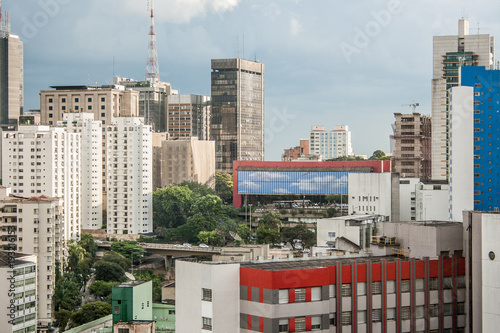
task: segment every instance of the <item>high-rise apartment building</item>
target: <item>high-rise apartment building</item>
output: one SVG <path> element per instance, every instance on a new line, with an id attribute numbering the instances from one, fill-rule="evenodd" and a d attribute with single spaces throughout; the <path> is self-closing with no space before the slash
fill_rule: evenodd
<path id="1" fill-rule="evenodd" d="M 85 86 L 53 86 L 54 90 L 42 90 L 40 93 L 40 108 L 41 124 L 55 126 L 58 121 L 63 121 L 63 113 L 80 112 L 88 112 L 94 114 L 94 119 L 102 122 L 102 158 L 102 187 L 103 205 L 106 205 L 107 185 L 107 141 L 107 133 L 104 126 L 110 125 L 115 117 L 134 117 L 138 116 L 139 110 L 139 92 L 127 89 L 123 86 L 103 86 L 99 87 Z"/>
<path id="2" fill-rule="evenodd" d="M 469 22 L 463 18 L 459 20 L 458 29 L 458 35 L 442 36 L 435 36 L 433 39 L 433 68 L 432 93 L 432 179 L 447 179 L 449 171 L 449 109 L 448 92 L 450 88 L 459 84 L 459 68 L 463 66 L 484 66 L 491 70 L 495 57 L 494 44 L 494 37 L 487 34 L 469 34 Z"/>
<path id="3" fill-rule="evenodd" d="M 146 125 L 151 125 L 153 132 L 165 132 L 167 128 L 166 126 L 167 118 L 167 96 L 179 94 L 177 90 L 172 89 L 171 84 L 167 82 L 163 82 L 156 80 L 138 81 L 131 79 L 115 76 L 112 81 L 116 85 L 121 85 L 129 89 L 139 92 L 139 99 L 138 116 L 143 117 Z"/>
<path id="4" fill-rule="evenodd" d="M 352 156 L 353 152 L 351 142 L 351 133 L 348 129 L 348 125 L 341 125 L 339 126 L 334 126 L 334 131 L 326 131 L 324 126 L 313 126 L 309 134 L 309 151 L 311 155 L 321 156 L 322 159 L 330 159 L 345 156 Z"/>
<path id="5" fill-rule="evenodd" d="M 215 141 L 216 147 L 216 170 L 232 173 L 233 161 L 237 160 L 264 161 L 264 65 L 258 62 L 235 58 L 237 59 L 212 59 L 211 64 L 212 71 L 211 78 L 212 119 L 210 126 L 210 139 Z"/>
<path id="6" fill-rule="evenodd" d="M 145 125 L 142 118 L 136 117 L 117 117 L 112 124 L 106 127 L 108 134 L 107 166 L 108 182 L 107 213 L 107 234 L 138 234 L 153 232 L 152 215 L 152 203 L 153 181 L 152 167 L 153 163 L 152 144 L 152 130 L 150 125 Z"/>
<path id="7" fill-rule="evenodd" d="M 36 316 L 37 302 L 36 284 L 37 260 L 36 255 L 13 252 L 0 251 L 0 279 L 5 282 L 0 284 L 0 292 L 3 296 L 0 300 L 0 315 L 3 320 L 2 330 L 9 333 L 14 332 L 36 332 L 37 326 Z M 11 289 L 11 283 L 14 283 L 14 290 Z"/>
<path id="8" fill-rule="evenodd" d="M 166 130 L 171 138 L 195 137 L 201 140 L 209 140 L 209 135 L 211 112 L 210 97 L 198 95 L 171 95 L 167 97 L 167 108 L 168 112 L 166 124 Z"/>
<path id="9" fill-rule="evenodd" d="M 12 35 L 7 31 L 1 31 L 0 36 L 0 124 L 15 124 L 22 113 L 23 109 L 23 44 L 18 36 Z M 2 21 L 1 16 L 0 21 Z"/>
<path id="10" fill-rule="evenodd" d="M 431 176 L 431 118 L 417 113 L 407 114 L 395 113 L 394 135 L 391 136 L 395 143 L 395 148 L 392 159 L 392 166 L 393 172 L 399 173 L 401 177 L 412 178 L 419 178 L 423 180 L 428 180 Z"/>
<path id="11" fill-rule="evenodd" d="M 2 181 L 5 186 L 11 187 L 13 195 L 26 196 L 38 196 L 43 195 L 63 199 L 64 232 L 63 237 L 66 241 L 73 239 L 79 239 L 81 231 L 81 220 L 80 209 L 81 205 L 80 178 L 80 149 L 81 142 L 79 133 L 68 133 L 64 128 L 44 126 L 27 125 L 21 127 L 16 131 L 4 132 L 2 138 Z"/>
<path id="12" fill-rule="evenodd" d="M 68 133 L 79 133 L 81 136 L 81 145 L 80 154 L 81 158 L 80 171 L 81 195 L 81 205 L 80 209 L 82 229 L 101 229 L 102 225 L 102 213 L 103 209 L 102 198 L 102 179 L 101 175 L 102 171 L 102 125 L 101 121 L 95 120 L 93 113 L 64 113 L 63 120 L 58 122 L 56 126 L 65 128 Z"/>
<path id="13" fill-rule="evenodd" d="M 167 187 L 173 184 L 178 184 L 184 181 L 197 182 L 215 188 L 215 141 L 199 140 L 193 137 L 189 138 L 162 140 L 153 146 L 153 160 L 154 166 L 153 171 L 154 189 Z"/>
<path id="14" fill-rule="evenodd" d="M 36 292 L 38 297 L 33 297 L 34 288 L 28 287 L 26 282 L 17 287 L 15 293 L 20 300 L 24 294 L 24 298 L 37 303 L 37 320 L 39 329 L 48 329 L 53 321 L 53 309 L 52 297 L 55 288 L 56 268 L 56 262 L 63 263 L 65 258 L 64 249 L 65 238 L 64 240 L 63 200 L 59 198 L 53 198 L 42 195 L 24 198 L 18 195 L 10 195 L 10 188 L 0 187 L 0 216 L 3 222 L 3 227 L 1 231 L 0 245 L 4 250 L 17 251 L 34 254 L 37 258 L 37 283 Z M 32 315 L 34 311 L 24 313 Z"/>

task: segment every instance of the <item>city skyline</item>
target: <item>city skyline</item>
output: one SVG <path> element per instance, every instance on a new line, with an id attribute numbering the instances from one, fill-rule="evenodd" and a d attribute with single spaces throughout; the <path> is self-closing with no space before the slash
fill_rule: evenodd
<path id="1" fill-rule="evenodd" d="M 171 83 L 180 93 L 210 95 L 210 59 L 241 57 L 262 62 L 266 67 L 265 111 L 266 115 L 266 160 L 279 160 L 284 148 L 294 147 L 300 138 L 306 138 L 311 125 L 324 124 L 328 129 L 335 124 L 346 124 L 352 130 L 353 153 L 368 155 L 378 148 L 389 152 L 389 138 L 394 112 L 408 113 L 411 109 L 403 104 L 420 103 L 416 111 L 429 116 L 431 110 L 432 36 L 456 34 L 458 19 L 463 16 L 469 19 L 471 34 L 488 33 L 495 36 L 500 28 L 494 17 L 496 5 L 481 1 L 473 4 L 467 1 L 439 3 L 424 1 L 417 4 L 395 1 L 378 1 L 353 4 L 318 1 L 312 4 L 302 1 L 285 2 L 243 1 L 234 0 L 194 1 L 189 2 L 157 1 L 155 13 L 160 79 Z M 113 74 L 143 80 L 145 75 L 149 21 L 147 2 L 129 0 L 87 1 L 83 3 L 69 0 L 21 1 L 4 0 L 2 9 L 11 11 L 12 34 L 19 35 L 24 44 L 25 92 L 24 110 L 39 108 L 39 92 L 53 85 L 80 84 L 111 84 Z"/>

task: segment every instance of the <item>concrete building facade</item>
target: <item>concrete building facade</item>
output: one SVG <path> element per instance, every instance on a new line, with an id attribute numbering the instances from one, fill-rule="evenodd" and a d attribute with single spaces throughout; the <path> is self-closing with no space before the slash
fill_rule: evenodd
<path id="1" fill-rule="evenodd" d="M 200 140 L 209 140 L 210 138 L 209 132 L 210 128 L 211 112 L 210 97 L 198 95 L 171 95 L 166 98 L 167 113 L 165 126 L 170 138 L 179 138 L 194 137 Z"/>
<path id="2" fill-rule="evenodd" d="M 23 57 L 23 44 L 18 36 L 9 34 L 0 37 L 0 124 L 16 124 L 23 111 L 24 98 L 23 94 L 24 88 Z"/>
<path id="3" fill-rule="evenodd" d="M 431 118 L 418 113 L 408 114 L 395 113 L 394 135 L 390 139 L 394 139 L 395 147 L 392 158 L 392 162 L 393 172 L 399 173 L 404 178 L 418 178 L 426 180 L 431 178 Z"/>
<path id="4" fill-rule="evenodd" d="M 143 118 L 133 117 L 119 117 L 114 119 L 113 124 L 106 127 L 108 140 L 107 161 L 108 186 L 107 207 L 107 234 L 136 234 L 153 232 L 152 215 L 153 169 L 152 137 L 151 126 L 143 124 Z"/>
<path id="5" fill-rule="evenodd" d="M 234 59 L 212 59 L 211 66 L 212 70 L 211 79 L 212 118 L 210 126 L 210 139 L 216 142 L 216 169 L 222 171 L 231 173 L 233 169 L 233 161 L 237 160 L 254 161 L 264 161 L 264 65 L 257 62 L 238 58 Z"/>
<path id="6" fill-rule="evenodd" d="M 433 41 L 433 68 L 432 93 L 432 180 L 448 179 L 449 169 L 449 109 L 448 92 L 451 87 L 459 85 L 459 68 L 463 66 L 484 66 L 490 70 L 493 66 L 495 57 L 494 42 L 494 37 L 487 34 L 469 34 L 469 22 L 463 18 L 458 21 L 458 35 L 440 36 L 434 36 Z"/>
<path id="7" fill-rule="evenodd" d="M 64 239 L 68 241 L 72 239 L 79 239 L 81 231 L 81 187 L 80 180 L 81 170 L 80 161 L 81 139 L 80 133 L 68 133 L 65 128 L 58 127 L 22 125 L 17 131 L 4 132 L 2 139 L 2 181 L 4 185 L 11 187 L 13 195 L 26 196 L 44 195 L 63 199 L 62 215 L 64 219 Z"/>
<path id="8" fill-rule="evenodd" d="M 10 195 L 10 188 L 1 187 L 0 192 L 0 202 L 1 208 L 0 216 L 3 222 L 3 228 L 1 232 L 1 246 L 4 250 L 15 251 L 20 251 L 37 255 L 37 297 L 37 327 L 47 329 L 51 326 L 53 314 L 52 296 L 55 289 L 56 262 L 64 262 L 64 234 L 63 203 L 61 199 L 44 196 L 25 198 Z M 22 287 L 16 294 L 22 291 Z"/>
<path id="9" fill-rule="evenodd" d="M 297 160 L 302 157 L 305 156 L 309 155 L 309 140 L 307 139 L 301 139 L 300 141 L 300 145 L 298 146 L 287 149 L 284 149 L 284 153 L 282 155 L 281 160 L 284 161 L 292 161 Z"/>
<path id="10" fill-rule="evenodd" d="M 37 294 L 36 285 L 37 259 L 35 255 L 28 254 L 0 251 L 0 280 L 5 282 L 0 284 L 0 292 L 3 296 L 0 300 L 0 318 L 3 318 L 2 330 L 5 332 L 36 332 L 37 326 Z M 15 286 L 12 291 L 11 282 Z"/>
<path id="11" fill-rule="evenodd" d="M 348 125 L 335 125 L 333 131 L 326 131 L 324 126 L 313 126 L 309 134 L 309 148 L 310 154 L 320 156 L 323 160 L 346 156 L 351 156 L 354 154 L 352 149 L 351 140 L 351 133 L 348 129 Z"/>
<path id="12" fill-rule="evenodd" d="M 176 140 L 162 140 L 153 146 L 153 188 L 155 189 L 168 187 L 169 185 L 182 183 L 184 181 L 197 182 L 215 188 L 215 141 L 202 141 L 193 137 Z"/>
<path id="13" fill-rule="evenodd" d="M 66 129 L 68 133 L 79 133 L 81 136 L 81 145 L 80 154 L 81 158 L 80 171 L 81 195 L 81 225 L 82 229 L 101 229 L 102 225 L 102 213 L 103 209 L 102 202 L 102 169 L 101 165 L 102 161 L 102 123 L 94 118 L 93 113 L 65 113 L 63 116 L 63 121 L 58 121 L 57 126 Z"/>

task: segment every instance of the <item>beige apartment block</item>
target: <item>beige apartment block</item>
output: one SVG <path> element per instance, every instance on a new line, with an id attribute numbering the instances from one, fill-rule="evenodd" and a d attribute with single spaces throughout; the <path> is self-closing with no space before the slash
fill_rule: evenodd
<path id="1" fill-rule="evenodd" d="M 215 141 L 198 140 L 197 138 L 185 138 L 183 139 L 157 141 L 153 148 L 153 177 L 154 189 L 163 188 L 173 184 L 178 184 L 184 181 L 188 181 L 202 183 L 214 188 L 215 184 L 214 176 L 215 172 Z"/>
<path id="2" fill-rule="evenodd" d="M 393 172 L 399 173 L 404 178 L 419 178 L 425 180 L 430 179 L 431 175 L 431 118 L 417 113 L 408 114 L 394 113 L 395 119 L 394 133 L 391 137 L 395 142 L 395 147 L 394 154 L 392 158 L 392 164 Z"/>
<path id="3" fill-rule="evenodd" d="M 54 90 L 42 90 L 40 93 L 40 108 L 41 124 L 55 126 L 58 121 L 63 121 L 63 113 L 82 112 L 94 113 L 94 119 L 102 122 L 102 188 L 103 194 L 102 197 L 104 207 L 107 201 L 107 176 L 107 137 L 106 126 L 111 124 L 114 118 L 119 117 L 134 117 L 138 116 L 139 110 L 139 92 L 128 89 L 122 86 L 105 86 L 97 87 L 81 85 L 77 86 L 53 86 Z"/>
<path id="4" fill-rule="evenodd" d="M 458 35 L 440 36 L 434 36 L 433 41 L 433 67 L 432 92 L 432 179 L 447 179 L 449 175 L 449 109 L 448 92 L 451 87 L 459 85 L 459 68 L 462 66 L 484 66 L 488 69 L 492 69 L 495 57 L 494 42 L 494 37 L 487 34 L 469 34 L 469 22 L 463 18 L 458 21 Z"/>

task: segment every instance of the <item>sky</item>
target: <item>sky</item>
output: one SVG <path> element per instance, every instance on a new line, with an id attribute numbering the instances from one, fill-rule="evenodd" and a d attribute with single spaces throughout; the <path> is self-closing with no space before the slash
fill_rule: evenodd
<path id="1" fill-rule="evenodd" d="M 155 0 L 155 17 L 160 79 L 169 83 L 182 94 L 210 95 L 210 59 L 239 57 L 262 62 L 265 66 L 265 160 L 279 160 L 284 149 L 299 145 L 300 138 L 307 138 L 312 125 L 324 125 L 328 131 L 336 125 L 348 125 L 351 132 L 354 154 L 370 156 L 377 149 L 389 151 L 389 138 L 395 112 L 412 112 L 408 104 L 419 103 L 416 112 L 431 114 L 432 37 L 436 35 L 456 35 L 458 28 L 458 19 L 464 17 L 470 20 L 470 34 L 485 33 L 500 37 L 500 3 L 482 0 L 473 1 L 451 0 L 356 0 Z M 149 25 L 148 0 L 2 0 L 2 11 L 10 10 L 12 34 L 19 35 L 24 44 L 25 109 L 39 109 L 39 91 L 47 89 L 52 85 L 111 84 L 113 74 L 138 80 L 145 79 Z"/>

